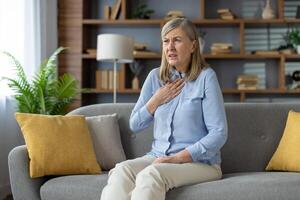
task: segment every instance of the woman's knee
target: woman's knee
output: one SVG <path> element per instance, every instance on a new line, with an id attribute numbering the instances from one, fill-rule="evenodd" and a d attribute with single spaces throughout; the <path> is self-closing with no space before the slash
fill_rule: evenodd
<path id="1" fill-rule="evenodd" d="M 144 184 L 148 182 L 156 182 L 157 184 L 164 185 L 164 181 L 163 177 L 156 167 L 155 165 L 151 165 L 147 167 L 137 174 L 136 182 L 137 186 L 139 184 L 145 183 Z"/>
<path id="2" fill-rule="evenodd" d="M 109 177 L 113 176 L 114 175 L 123 175 L 130 174 L 130 172 L 131 170 L 129 165 L 124 162 L 123 162 L 116 164 L 116 166 L 112 169 L 109 171 Z"/>

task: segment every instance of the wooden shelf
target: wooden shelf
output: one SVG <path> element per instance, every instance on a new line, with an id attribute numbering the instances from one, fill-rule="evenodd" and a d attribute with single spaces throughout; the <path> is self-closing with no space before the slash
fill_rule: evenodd
<path id="1" fill-rule="evenodd" d="M 207 59 L 279 59 L 282 57 L 284 57 L 286 59 L 295 60 L 300 59 L 300 55 L 299 54 L 283 55 L 285 54 L 275 55 L 264 55 L 246 54 L 233 53 L 230 53 L 226 54 L 203 54 L 204 58 Z M 146 56 L 134 56 L 135 59 L 161 59 L 161 55 L 148 55 Z M 82 58 L 85 59 L 96 59 L 96 55 L 88 54 L 82 54 Z"/>
<path id="2" fill-rule="evenodd" d="M 231 20 L 215 19 L 195 19 L 197 20 L 192 20 L 193 23 L 197 25 L 206 25 L 223 26 L 240 26 L 240 25 L 242 21 L 243 20 L 237 19 Z"/>
<path id="3" fill-rule="evenodd" d="M 97 19 L 101 10 L 102 13 L 103 2 L 99 3 L 98 0 L 87 1 L 81 0 L 75 0 L 71 3 L 77 6 L 71 6 L 69 0 L 60 0 L 58 8 L 58 15 L 59 45 L 69 47 L 73 50 L 67 52 L 59 57 L 59 73 L 62 74 L 67 72 L 73 74 L 79 82 L 82 87 L 96 87 L 96 77 L 92 77 L 96 72 L 99 63 L 96 62 L 96 54 L 79 53 L 89 48 L 95 48 L 95 42 L 97 34 L 106 32 L 105 28 L 113 28 L 116 33 L 122 33 L 123 28 L 130 30 L 131 26 L 137 29 L 149 28 L 159 30 L 166 23 L 166 19 L 125 19 L 132 14 L 128 12 L 132 9 L 130 0 L 122 0 L 120 15 L 121 19 L 113 20 Z M 291 55 L 264 55 L 248 54 L 246 51 L 246 30 L 254 27 L 263 28 L 266 26 L 277 27 L 281 27 L 300 24 L 300 19 L 296 19 L 284 18 L 284 2 L 287 0 L 278 0 L 277 10 L 275 11 L 278 17 L 277 19 L 268 20 L 258 19 L 241 19 L 227 20 L 215 18 L 206 18 L 210 16 L 217 16 L 207 12 L 207 8 L 215 2 L 205 0 L 199 0 L 200 7 L 195 8 L 195 12 L 199 12 L 199 16 L 197 16 L 191 21 L 199 27 L 214 28 L 225 27 L 229 29 L 233 29 L 237 33 L 235 38 L 228 42 L 234 43 L 241 51 L 228 54 L 223 54 L 213 55 L 208 52 L 203 55 L 208 60 L 223 60 L 227 62 L 230 60 L 241 60 L 246 61 L 251 60 L 258 60 L 264 62 L 268 59 L 272 60 L 272 66 L 276 61 L 276 69 L 271 70 L 278 70 L 272 78 L 276 79 L 276 85 L 277 89 L 251 90 L 223 89 L 223 94 L 235 95 L 239 95 L 241 102 L 245 101 L 247 95 L 256 94 L 295 94 L 300 95 L 300 90 L 286 90 L 285 77 L 285 69 L 287 61 L 300 61 L 300 55 L 295 54 Z M 111 90 L 102 90 L 91 88 L 84 91 L 77 102 L 86 104 L 97 101 L 97 97 L 87 94 L 109 94 L 114 92 Z M 130 85 L 133 76 L 130 70 L 123 65 L 119 78 L 126 86 Z M 156 60 L 161 59 L 161 54 L 151 55 L 134 56 L 135 59 L 142 60 Z M 120 94 L 139 94 L 141 90 L 124 89 L 116 91 Z M 213 35 L 207 35 L 209 43 L 217 42 L 215 38 L 220 38 Z M 94 8 L 95 5 L 101 5 L 101 7 Z M 228 5 L 228 8 L 236 6 L 234 5 Z M 222 5 L 218 4 L 215 9 Z M 221 68 L 227 66 L 222 64 Z"/>
<path id="4" fill-rule="evenodd" d="M 263 89 L 251 90 L 247 90 L 229 89 L 224 89 L 221 91 L 225 94 L 239 94 L 243 93 L 248 94 L 300 94 L 300 89 L 295 90 L 277 89 Z"/>
<path id="5" fill-rule="evenodd" d="M 291 60 L 300 60 L 300 55 L 298 54 L 290 54 L 292 55 L 287 55 L 283 56 L 286 58 L 284 59 Z"/>
<path id="6" fill-rule="evenodd" d="M 300 19 L 271 19 L 267 20 L 263 19 L 245 19 L 241 21 L 246 24 L 254 24 L 252 25 L 261 24 L 279 24 L 296 23 L 300 23 Z"/>
<path id="7" fill-rule="evenodd" d="M 81 93 L 86 94 L 94 94 L 109 93 L 113 93 L 113 90 L 106 90 L 100 89 L 90 88 L 86 88 L 82 90 L 85 90 Z M 121 90 L 117 90 L 117 93 L 124 94 L 139 94 L 140 92 L 140 90 L 128 89 L 125 89 Z"/>
<path id="8" fill-rule="evenodd" d="M 294 60 L 300 59 L 300 55 L 298 54 L 284 55 L 286 54 L 271 55 L 267 55 L 245 54 L 233 53 L 229 53 L 227 54 L 216 54 L 218 55 L 210 54 L 204 54 L 204 57 L 207 59 L 279 59 L 283 58 L 288 59 L 296 59 Z"/>
<path id="9" fill-rule="evenodd" d="M 192 20 L 193 24 L 204 25 L 239 25 L 242 23 L 251 25 L 262 24 L 276 24 L 299 23 L 300 25 L 300 19 L 290 19 L 286 18 L 288 19 L 272 19 L 268 20 L 258 19 L 235 19 L 231 20 L 215 19 L 196 19 Z M 146 20 L 138 19 L 126 19 L 114 20 L 94 19 L 83 19 L 82 22 L 83 25 L 160 25 L 165 23 L 167 21 L 164 19 L 150 19 Z"/>
<path id="10" fill-rule="evenodd" d="M 277 89 L 265 89 L 247 90 L 241 90 L 228 88 L 222 90 L 223 94 L 243 94 L 241 93 L 250 94 L 300 94 L 300 89 L 295 90 Z M 113 93 L 113 90 L 107 90 L 91 88 L 85 88 L 83 92 L 81 93 L 86 94 L 94 94 L 109 93 Z M 140 92 L 140 90 L 129 89 L 126 89 L 122 90 L 117 90 L 117 93 L 124 94 L 131 94 L 129 93 L 139 94 Z"/>
<path id="11" fill-rule="evenodd" d="M 159 59 L 162 57 L 159 55 L 144 55 L 146 56 L 142 55 L 144 56 L 134 56 L 134 59 Z M 85 59 L 96 59 L 96 55 L 88 54 L 82 54 L 82 58 Z"/>
<path id="12" fill-rule="evenodd" d="M 82 58 L 85 59 L 96 59 L 96 55 L 90 54 L 82 54 Z"/>
<path id="13" fill-rule="evenodd" d="M 94 19 L 83 19 L 82 22 L 83 25 L 159 25 L 164 22 L 162 21 L 164 20 L 156 19 L 142 20 L 138 19 L 134 19 L 118 20 L 112 20 Z"/>

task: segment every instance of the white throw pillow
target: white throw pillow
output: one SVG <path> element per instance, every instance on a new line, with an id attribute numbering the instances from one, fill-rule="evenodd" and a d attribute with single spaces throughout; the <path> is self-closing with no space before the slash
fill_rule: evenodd
<path id="1" fill-rule="evenodd" d="M 107 170 L 114 168 L 116 164 L 125 160 L 127 160 L 122 146 L 119 127 L 117 114 L 113 114 L 111 115 L 102 115 L 96 116 L 86 117 L 87 124 L 92 138 L 97 159 L 98 162 L 102 169 Z"/>

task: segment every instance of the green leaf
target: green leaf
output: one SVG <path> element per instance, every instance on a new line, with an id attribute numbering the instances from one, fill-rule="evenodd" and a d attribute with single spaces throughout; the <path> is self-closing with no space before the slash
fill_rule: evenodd
<path id="1" fill-rule="evenodd" d="M 49 114 L 55 115 L 56 114 L 63 114 L 67 105 L 71 103 L 78 92 L 79 85 L 75 78 L 69 74 L 65 74 L 61 77 L 57 78 L 57 68 L 56 59 L 59 53 L 60 53 L 67 48 L 60 47 L 47 59 L 41 64 L 38 72 L 34 75 L 33 80 L 31 84 L 27 81 L 27 78 L 21 65 L 12 55 L 6 52 L 4 54 L 8 56 L 12 62 L 16 70 L 17 78 L 13 79 L 14 78 L 4 77 L 8 82 L 8 86 L 14 91 L 16 92 L 15 97 L 18 106 L 17 110 L 20 112 L 30 113 Z"/>

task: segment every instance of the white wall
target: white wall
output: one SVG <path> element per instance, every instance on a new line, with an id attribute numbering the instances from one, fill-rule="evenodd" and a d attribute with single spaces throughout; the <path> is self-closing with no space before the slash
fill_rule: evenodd
<path id="1" fill-rule="evenodd" d="M 8 167 L 7 163 L 8 159 L 7 159 L 9 151 L 16 146 L 24 144 L 23 137 L 20 132 L 19 128 L 14 118 L 15 106 L 15 102 L 11 99 L 2 99 L 0 103 L 4 103 L 7 105 L 5 110 L 0 109 L 0 200 L 2 199 L 10 193 L 9 178 Z M 43 60 L 51 54 L 57 47 L 57 0 L 39 0 L 41 7 L 41 19 L 40 17 L 41 25 L 41 60 Z"/>

